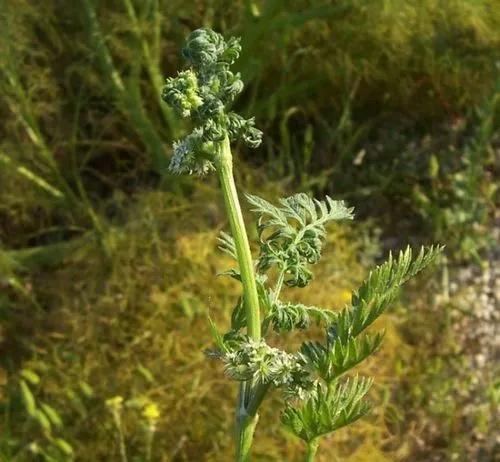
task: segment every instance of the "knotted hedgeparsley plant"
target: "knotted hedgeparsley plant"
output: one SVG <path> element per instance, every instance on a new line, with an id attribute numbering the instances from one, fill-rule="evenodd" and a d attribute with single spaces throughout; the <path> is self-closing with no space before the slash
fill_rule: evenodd
<path id="1" fill-rule="evenodd" d="M 248 461 L 260 405 L 269 391 L 279 389 L 283 394 L 284 408 L 281 414 L 281 422 L 307 445 L 306 461 L 314 460 L 320 438 L 356 421 L 367 413 L 370 407 L 365 397 L 372 383 L 371 378 L 345 377 L 348 372 L 378 349 L 384 333 L 366 333 L 366 329 L 382 314 L 396 297 L 401 285 L 432 262 L 441 251 L 440 247 L 422 248 L 414 258 L 410 247 L 376 268 L 352 295 L 351 302 L 338 312 L 281 300 L 280 295 L 284 287 L 305 287 L 312 279 L 311 267 L 319 261 L 325 240 L 327 223 L 336 220 L 349 220 L 353 218 L 352 210 L 343 203 L 327 196 L 323 202 L 300 193 L 280 200 L 277 206 L 255 195 L 246 195 L 252 211 L 256 213 L 260 250 L 256 260 L 252 256 L 233 176 L 230 142 L 241 141 L 254 149 L 261 143 L 262 132 L 255 128 L 253 118 L 246 119 L 231 110 L 231 104 L 244 87 L 240 75 L 229 70 L 241 51 L 239 40 L 233 37 L 226 41 L 221 35 L 209 29 L 198 29 L 191 33 L 182 52 L 190 67 L 167 80 L 161 97 L 181 116 L 192 119 L 195 129 L 183 139 L 175 143 L 169 169 L 173 172 L 204 175 L 214 170 L 218 174 L 232 234 L 220 233 L 220 248 L 234 258 L 238 267 L 225 273 L 241 282 L 244 291 L 233 309 L 230 329 L 222 335 L 210 319 L 210 324 L 216 347 L 207 354 L 223 362 L 226 375 L 239 383 L 239 394 L 236 412 L 236 461 Z M 312 322 L 322 323 L 326 331 L 323 341 L 305 341 L 298 351 L 290 352 L 271 346 L 265 339 L 271 331 L 278 333 L 308 328 Z"/>

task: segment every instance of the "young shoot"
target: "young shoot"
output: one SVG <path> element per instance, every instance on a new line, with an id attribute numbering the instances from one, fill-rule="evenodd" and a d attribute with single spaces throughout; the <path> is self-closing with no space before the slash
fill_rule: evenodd
<path id="1" fill-rule="evenodd" d="M 254 118 L 246 119 L 231 110 L 231 104 L 244 87 L 240 75 L 231 71 L 231 66 L 239 56 L 241 49 L 239 39 L 233 37 L 227 40 L 211 29 L 198 29 L 190 34 L 182 53 L 190 67 L 167 80 L 161 97 L 182 117 L 191 119 L 195 128 L 182 140 L 175 142 L 169 169 L 174 173 L 203 175 L 214 172 L 218 175 L 231 232 L 222 232 L 219 239 L 220 248 L 234 258 L 236 267 L 226 273 L 242 283 L 242 294 L 235 304 L 229 330 L 223 335 L 209 319 L 216 347 L 209 355 L 222 361 L 226 376 L 239 383 L 240 388 L 236 411 L 236 462 L 249 462 L 259 408 L 270 390 L 281 390 L 285 407 L 281 414 L 281 422 L 306 445 L 306 461 L 313 461 L 322 437 L 356 421 L 369 411 L 370 406 L 366 399 L 372 379 L 345 375 L 377 350 L 384 334 L 364 332 L 393 302 L 403 284 L 435 260 L 442 247 L 422 248 L 416 256 L 409 247 L 373 270 L 359 288 L 353 292 L 351 302 L 340 312 L 281 300 L 281 292 L 288 287 L 306 287 L 313 278 L 312 268 L 320 259 L 325 241 L 328 224 L 334 221 L 353 219 L 353 210 L 340 201 L 327 197 L 323 200 L 314 199 L 303 193 L 280 199 L 274 204 L 254 195 L 245 196 L 252 210 L 256 214 L 260 251 L 256 258 L 252 256 L 233 175 L 233 165 L 230 143 L 240 140 L 254 149 L 261 143 L 262 133 L 254 126 Z M 325 334 L 323 341 L 305 341 L 298 351 L 290 352 L 268 345 L 266 338 L 270 331 L 281 332 L 308 328 L 313 321 L 323 323 Z M 270 269 L 277 278 L 267 278 Z"/>

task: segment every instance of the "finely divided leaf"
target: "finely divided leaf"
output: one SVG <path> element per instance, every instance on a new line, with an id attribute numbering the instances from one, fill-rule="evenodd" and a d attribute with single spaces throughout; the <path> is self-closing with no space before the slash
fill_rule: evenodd
<path id="1" fill-rule="evenodd" d="M 417 257 L 412 262 L 412 251 L 409 246 L 405 251 L 401 251 L 396 259 L 390 255 L 388 260 L 370 273 L 368 277 L 362 284 L 358 290 L 353 293 L 351 303 L 339 313 L 331 328 L 330 336 L 339 338 L 345 343 L 350 336 L 355 337 L 375 321 L 396 297 L 399 289 L 403 284 L 435 260 L 442 250 L 442 246 L 432 246 L 428 248 L 422 248 Z"/>
<path id="2" fill-rule="evenodd" d="M 326 224 L 331 221 L 342 219 L 353 219 L 352 209 L 347 208 L 343 201 L 335 201 L 327 196 L 325 201 L 319 201 L 301 193 L 279 200 L 280 205 L 276 206 L 257 196 L 247 195 L 252 210 L 258 214 L 258 230 L 261 243 L 261 251 L 257 267 L 259 271 L 266 272 L 271 266 L 276 266 L 285 273 L 285 285 L 303 287 L 311 280 L 312 274 L 307 266 L 317 263 L 320 258 L 323 245 L 326 235 Z"/>
<path id="3" fill-rule="evenodd" d="M 288 404 L 281 416 L 281 422 L 297 436 L 305 441 L 309 442 L 318 437 L 335 431 L 357 420 L 368 412 L 370 408 L 369 404 L 363 400 L 372 383 L 372 379 L 354 377 L 356 378 L 348 380 L 342 384 L 338 383 L 328 388 L 322 385 L 318 384 L 310 397 L 298 405 Z"/>
<path id="4" fill-rule="evenodd" d="M 238 331 L 246 326 L 246 313 L 242 297 L 240 297 L 232 313 L 231 318 L 231 330 Z"/>
<path id="5" fill-rule="evenodd" d="M 256 195 L 246 194 L 246 198 L 252 207 L 251 210 L 259 215 L 259 227 L 266 227 L 275 226 L 285 228 L 288 226 L 287 216 L 280 209 L 264 199 L 257 196 Z M 264 221 L 263 217 L 267 217 L 267 221 Z"/>
<path id="6" fill-rule="evenodd" d="M 305 329 L 309 327 L 312 319 L 318 322 L 330 323 L 335 318 L 336 314 L 332 311 L 313 306 L 308 306 L 298 303 L 276 301 L 272 307 L 271 311 L 264 321 L 265 326 L 271 324 L 276 332 L 290 331 L 294 329 Z"/>
<path id="7" fill-rule="evenodd" d="M 208 314 L 208 317 L 209 325 L 212 336 L 212 337 L 217 347 L 220 351 L 220 352 L 224 352 L 224 353 L 228 351 L 227 347 L 222 336 L 219 332 L 214 322 Z"/>
<path id="8" fill-rule="evenodd" d="M 383 333 L 378 333 L 371 335 L 366 335 L 361 338 L 351 338 L 344 344 L 338 337 L 331 343 L 325 346 L 318 342 L 305 342 L 302 346 L 301 353 L 307 362 L 325 382 L 329 383 L 360 363 L 377 350 L 380 345 L 383 338 Z"/>
<path id="9" fill-rule="evenodd" d="M 229 255 L 235 260 L 237 260 L 237 256 L 235 244 L 234 239 L 227 233 L 221 230 L 217 239 L 218 243 L 218 248 Z"/>
<path id="10" fill-rule="evenodd" d="M 263 230 L 271 227 L 276 227 L 278 232 L 286 236 L 295 237 L 306 229 L 316 229 L 324 233 L 324 225 L 329 221 L 345 219 L 353 219 L 352 208 L 346 208 L 344 201 L 336 201 L 326 195 L 326 201 L 321 201 L 310 198 L 306 193 L 300 193 L 279 200 L 281 207 L 277 207 L 265 200 L 255 195 L 247 194 L 246 197 L 252 207 L 251 210 L 259 215 L 259 230 Z M 295 220 L 298 226 L 290 222 L 291 220 Z"/>

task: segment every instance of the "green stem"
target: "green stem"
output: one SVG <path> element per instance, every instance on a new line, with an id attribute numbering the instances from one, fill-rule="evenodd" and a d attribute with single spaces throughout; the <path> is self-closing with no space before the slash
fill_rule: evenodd
<path id="1" fill-rule="evenodd" d="M 236 441 L 237 445 L 236 462 L 246 462 L 250 461 L 251 449 L 253 439 L 253 435 L 259 418 L 257 411 L 271 384 L 263 384 L 257 385 L 253 388 L 248 405 L 245 406 L 245 389 L 250 386 L 250 382 L 242 383 L 240 390 L 239 408 L 237 412 L 236 421 Z"/>
<path id="2" fill-rule="evenodd" d="M 227 137 L 216 146 L 216 164 L 232 235 L 235 245 L 243 288 L 247 325 L 247 332 L 250 338 L 256 341 L 260 340 L 261 334 L 260 309 L 253 262 L 242 213 L 234 180 L 232 157 L 229 141 Z M 255 428 L 258 418 L 258 414 L 249 415 L 246 409 L 251 397 L 251 386 L 249 382 L 241 384 L 236 419 L 236 461 L 241 462 L 246 462 L 250 460 L 250 452 Z"/>
<path id="3" fill-rule="evenodd" d="M 275 304 L 278 301 L 281 290 L 283 285 L 285 273 L 285 269 L 281 269 L 280 272 L 274 291 L 273 300 Z"/>
<path id="4" fill-rule="evenodd" d="M 232 156 L 228 139 L 227 138 L 218 145 L 218 151 L 216 160 L 219 177 L 232 234 L 235 244 L 243 287 L 247 324 L 247 332 L 250 338 L 257 341 L 261 339 L 261 330 L 259 302 L 253 262 L 242 213 L 234 180 L 233 173 Z"/>
<path id="5" fill-rule="evenodd" d="M 253 440 L 253 436 L 258 420 L 258 414 L 252 417 L 244 412 L 240 414 L 238 412 L 236 419 L 236 455 L 235 462 L 249 462 L 251 455 L 251 448 Z"/>
<path id="6" fill-rule="evenodd" d="M 126 447 L 125 442 L 125 438 L 123 432 L 120 412 L 114 409 L 113 413 L 113 417 L 115 422 L 115 426 L 116 426 L 119 445 L 120 456 L 121 462 L 128 462 Z"/>
<path id="7" fill-rule="evenodd" d="M 146 432 L 146 462 L 151 462 L 152 458 L 152 452 L 153 442 L 155 431 L 155 426 L 150 424 L 149 424 L 147 429 Z"/>
<path id="8" fill-rule="evenodd" d="M 257 415 L 258 409 L 269 389 L 272 384 L 268 383 L 266 384 L 259 384 L 254 387 L 251 399 L 247 407 L 247 412 L 250 417 Z"/>
<path id="9" fill-rule="evenodd" d="M 442 259 L 443 265 L 442 280 L 443 296 L 445 303 L 449 302 L 450 297 L 450 293 L 449 286 L 450 288 L 449 277 L 449 273 L 448 262 L 447 258 L 444 254 Z"/>
<path id="10" fill-rule="evenodd" d="M 319 444 L 319 440 L 320 439 L 316 438 L 307 443 L 307 451 L 306 455 L 305 462 L 314 462 L 315 456 L 317 452 Z"/>
<path id="11" fill-rule="evenodd" d="M 133 30 L 140 44 L 145 61 L 146 67 L 155 92 L 160 109 L 165 121 L 166 122 L 171 133 L 171 138 L 176 139 L 179 134 L 178 122 L 177 122 L 168 106 L 162 103 L 160 97 L 162 89 L 163 80 L 158 63 L 153 57 L 151 49 L 142 32 L 140 27 L 140 23 L 131 0 L 122 0 L 132 23 Z M 155 8 L 159 8 L 157 4 Z"/>
<path id="12" fill-rule="evenodd" d="M 163 142 L 152 122 L 144 110 L 142 101 L 140 95 L 138 79 L 133 77 L 126 85 L 116 67 L 112 57 L 104 39 L 100 26 L 94 4 L 91 0 L 84 0 L 82 3 L 90 36 L 95 53 L 104 74 L 111 84 L 111 88 L 118 107 L 130 120 L 134 128 L 147 148 L 155 167 L 159 173 L 165 173 L 168 165 L 168 161 L 166 156 Z M 135 87 L 135 93 L 130 90 Z"/>

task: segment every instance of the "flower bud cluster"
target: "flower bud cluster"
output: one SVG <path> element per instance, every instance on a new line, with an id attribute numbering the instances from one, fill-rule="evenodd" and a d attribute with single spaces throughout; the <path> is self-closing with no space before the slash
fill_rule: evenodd
<path id="1" fill-rule="evenodd" d="M 171 171 L 180 174 L 184 173 L 191 174 L 203 175 L 214 169 L 214 165 L 210 158 L 209 148 L 209 144 L 203 141 L 203 131 L 197 127 L 192 133 L 186 136 L 183 140 L 174 142 L 173 149 L 173 155 L 169 167 Z"/>
<path id="2" fill-rule="evenodd" d="M 183 140 L 174 143 L 174 151 L 169 170 L 175 173 L 189 173 L 204 174 L 213 168 L 214 143 L 220 142 L 227 138 L 231 141 L 241 140 L 249 146 L 255 148 L 261 143 L 262 132 L 254 127 L 254 118 L 247 119 L 229 110 L 229 107 L 244 86 L 239 73 L 234 73 L 229 69 L 239 56 L 241 49 L 239 40 L 233 37 L 226 41 L 221 35 L 209 29 L 197 29 L 190 34 L 183 50 L 183 55 L 191 65 L 190 69 L 181 72 L 174 78 L 167 78 L 161 97 L 182 117 L 191 118 L 196 126 L 195 130 Z"/>
<path id="3" fill-rule="evenodd" d="M 228 376 L 235 380 L 241 381 L 254 380 L 259 383 L 267 384 L 271 383 L 275 386 L 290 386 L 294 384 L 299 377 L 303 376 L 306 372 L 303 367 L 300 357 L 270 346 L 263 339 L 256 341 L 250 339 L 240 344 L 238 348 L 225 354 L 222 359 L 225 363 L 225 370 Z"/>
<path id="4" fill-rule="evenodd" d="M 166 84 L 163 90 L 162 98 L 183 117 L 189 117 L 192 111 L 198 108 L 203 102 L 198 93 L 199 90 L 198 83 L 195 73 L 191 70 L 185 70 L 187 71 L 180 72 L 176 78 L 169 78 L 166 80 Z"/>

